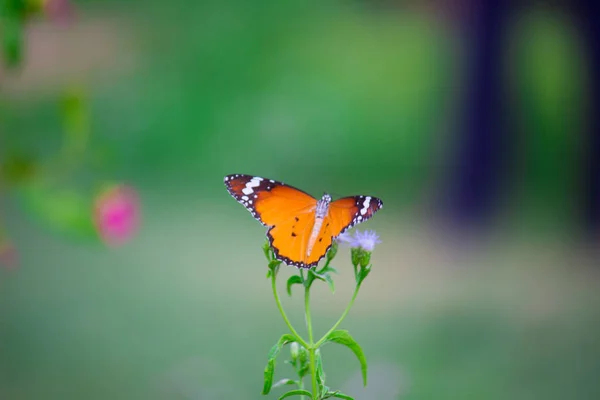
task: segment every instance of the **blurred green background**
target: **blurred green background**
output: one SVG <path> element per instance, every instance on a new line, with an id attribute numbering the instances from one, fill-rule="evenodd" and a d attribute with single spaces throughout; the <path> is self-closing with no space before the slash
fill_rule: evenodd
<path id="1" fill-rule="evenodd" d="M 37 20 L 27 27 L 26 54 L 20 71 L 1 70 L 0 114 L 1 156 L 17 152 L 45 161 L 60 150 L 63 126 L 58 102 L 67 87 L 84 87 L 90 108 L 91 139 L 83 164 L 62 185 L 89 193 L 100 179 L 125 180 L 136 187 L 141 197 L 143 221 L 139 234 L 126 246 L 114 249 L 51 230 L 22 202 L 20 190 L 2 192 L 2 224 L 20 250 L 20 268 L 0 272 L 0 399 L 259 399 L 267 351 L 286 329 L 272 300 L 262 250 L 265 230 L 229 196 L 222 183 L 224 174 L 247 173 L 282 180 L 315 195 L 371 194 L 383 198 L 386 207 L 361 228 L 376 229 L 383 240 L 372 257 L 374 267 L 344 325 L 364 348 L 371 370 L 369 388 L 360 388 L 359 364 L 346 349 L 329 346 L 322 351 L 329 384 L 361 399 L 600 399 L 597 374 L 600 369 L 600 308 L 598 259 L 586 252 L 574 233 L 577 208 L 571 174 L 583 139 L 578 108 L 586 88 L 585 60 L 573 21 L 555 10 L 534 7 L 521 12 L 509 27 L 506 50 L 508 79 L 520 153 L 500 222 L 479 241 L 465 243 L 431 216 L 440 199 L 457 132 L 457 115 L 466 77 L 462 69 L 468 52 L 450 11 L 430 3 L 279 1 L 83 1 L 77 3 L 77 19 L 67 27 Z M 348 250 L 337 257 L 337 292 L 332 296 L 325 285 L 317 285 L 314 301 L 317 334 L 324 331 L 338 318 L 353 290 Z M 299 293 L 283 301 L 296 326 L 304 326 Z M 282 378 L 293 372 L 280 359 L 276 374 Z M 280 283 L 294 270 L 284 267 Z"/>

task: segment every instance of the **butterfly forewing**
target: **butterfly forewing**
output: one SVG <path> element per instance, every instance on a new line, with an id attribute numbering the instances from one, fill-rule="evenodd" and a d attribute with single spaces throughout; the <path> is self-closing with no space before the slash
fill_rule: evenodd
<path id="1" fill-rule="evenodd" d="M 269 226 L 274 226 L 293 218 L 296 214 L 308 210 L 316 206 L 316 199 L 304 192 L 293 187 L 277 181 L 269 179 L 247 175 L 237 174 L 226 176 L 224 180 L 229 193 L 250 212 L 258 220 L 264 225 Z"/>
<path id="2" fill-rule="evenodd" d="M 335 238 L 339 235 L 352 227 L 371 218 L 377 211 L 383 207 L 383 202 L 378 198 L 371 196 L 349 196 L 333 201 L 330 205 L 328 216 L 329 217 L 332 231 Z"/>

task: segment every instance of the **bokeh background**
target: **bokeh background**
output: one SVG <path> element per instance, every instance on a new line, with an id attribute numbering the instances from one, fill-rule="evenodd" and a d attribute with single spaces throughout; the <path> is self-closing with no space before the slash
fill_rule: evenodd
<path id="1" fill-rule="evenodd" d="M 282 180 L 316 195 L 372 194 L 383 199 L 386 207 L 360 229 L 376 229 L 383 241 L 373 254 L 373 269 L 344 325 L 362 345 L 370 365 L 370 386 L 361 389 L 358 363 L 346 349 L 333 346 L 323 349 L 328 384 L 360 399 L 600 399 L 600 373 L 599 141 L 597 106 L 598 28 L 588 2 L 370 1 L 157 1 L 83 1 L 47 6 L 45 15 L 29 19 L 23 28 L 21 61 L 11 66 L 15 46 L 5 45 L 5 63 L 0 72 L 0 159 L 3 163 L 1 225 L 19 257 L 0 270 L 0 399 L 259 399 L 268 349 L 285 330 L 270 293 L 263 253 L 264 229 L 224 190 L 223 175 L 242 172 Z M 140 200 L 141 226 L 126 244 L 109 247 L 94 233 L 91 221 L 93 197 L 106 182 L 123 182 L 136 190 Z M 333 324 L 351 296 L 352 278 L 348 249 L 337 257 L 336 294 L 317 284 L 314 300 L 317 335 Z M 298 292 L 283 302 L 297 327 L 304 327 Z M 276 374 L 281 379 L 293 371 L 280 360 Z M 5 6 L 2 22 L 5 42 L 10 32 Z M 282 280 L 294 271 L 284 267 Z"/>

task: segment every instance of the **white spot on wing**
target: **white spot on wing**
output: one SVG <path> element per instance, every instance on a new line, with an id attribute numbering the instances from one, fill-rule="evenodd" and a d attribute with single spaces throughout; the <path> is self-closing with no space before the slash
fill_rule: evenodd
<path id="1" fill-rule="evenodd" d="M 367 213 L 370 203 L 371 197 L 366 195 L 365 200 L 363 203 L 363 207 L 360 211 L 361 216 L 362 215 L 364 215 Z"/>

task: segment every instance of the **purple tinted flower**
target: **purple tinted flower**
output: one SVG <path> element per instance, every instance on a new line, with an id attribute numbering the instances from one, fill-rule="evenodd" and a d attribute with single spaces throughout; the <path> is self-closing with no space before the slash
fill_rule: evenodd
<path id="1" fill-rule="evenodd" d="M 351 234 L 347 233 L 349 232 L 345 232 L 341 234 L 335 239 L 339 242 L 337 243 L 341 243 L 349 245 L 350 247 L 354 247 L 354 239 Z"/>
<path id="2" fill-rule="evenodd" d="M 338 242 L 343 243 L 348 245 L 352 248 L 361 248 L 366 251 L 371 252 L 373 251 L 376 244 L 381 243 L 378 236 L 375 231 L 369 230 L 362 232 L 358 230 L 354 232 L 354 236 L 348 233 L 343 233 L 337 237 Z"/>
<path id="3" fill-rule="evenodd" d="M 373 251 L 376 244 L 381 243 L 378 236 L 375 231 L 369 230 L 362 232 L 357 230 L 355 233 L 355 240 L 356 244 L 364 250 L 369 252 Z"/>

